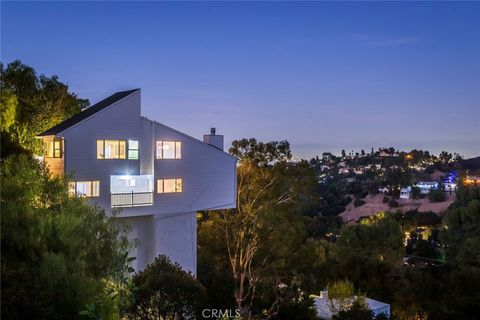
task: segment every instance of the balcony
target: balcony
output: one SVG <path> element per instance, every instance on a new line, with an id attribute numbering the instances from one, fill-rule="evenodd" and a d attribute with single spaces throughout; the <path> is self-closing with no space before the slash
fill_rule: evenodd
<path id="1" fill-rule="evenodd" d="M 153 204 L 153 192 L 148 192 L 136 193 L 133 192 L 129 193 L 121 193 L 111 194 L 111 208 L 126 207 L 149 206 Z"/>
<path id="2" fill-rule="evenodd" d="M 153 175 L 112 175 L 110 180 L 111 198 L 111 208 L 127 207 L 148 206 L 153 205 Z"/>

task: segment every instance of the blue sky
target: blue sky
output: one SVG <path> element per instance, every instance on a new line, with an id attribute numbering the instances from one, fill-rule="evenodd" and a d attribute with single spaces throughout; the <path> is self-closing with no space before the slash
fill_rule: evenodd
<path id="1" fill-rule="evenodd" d="M 116 91 L 142 87 L 143 114 L 198 138 L 213 126 L 230 141 L 245 137 L 254 137 L 260 140 L 289 140 L 296 156 L 310 157 L 325 151 L 356 150 L 392 146 L 403 149 L 422 148 L 437 153 L 444 149 L 470 156 L 480 155 L 480 3 L 416 2 L 134 2 L 1 2 L 1 59 L 4 64 L 18 58 L 45 75 L 55 74 L 81 97 L 94 103 Z"/>

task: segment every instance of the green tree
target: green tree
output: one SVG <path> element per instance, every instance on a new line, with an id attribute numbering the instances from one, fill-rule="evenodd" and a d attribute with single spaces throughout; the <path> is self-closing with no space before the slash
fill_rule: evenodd
<path id="1" fill-rule="evenodd" d="M 420 197 L 421 192 L 420 188 L 414 186 L 414 187 L 411 188 L 411 194 L 413 199 L 419 199 Z"/>
<path id="2" fill-rule="evenodd" d="M 295 253 L 301 251 L 307 234 L 301 215 L 313 209 L 311 205 L 316 200 L 312 193 L 316 185 L 315 173 L 306 161 L 292 167 L 285 162 L 290 156 L 289 142 L 258 142 L 254 139 L 245 139 L 232 142 L 231 153 L 240 159 L 237 169 L 237 208 L 233 210 L 225 210 L 218 213 L 207 213 L 208 218 L 199 227 L 199 258 L 204 259 L 204 253 L 218 261 L 220 265 L 229 267 L 234 285 L 233 291 L 235 304 L 245 318 L 250 318 L 262 314 L 272 317 L 278 313 L 282 306 L 286 308 L 284 296 L 289 296 L 296 287 L 291 285 L 295 276 Z M 218 241 L 219 245 L 214 245 L 215 253 L 205 247 L 209 244 L 204 239 Z M 276 290 L 279 284 L 286 285 L 284 290 Z"/>
<path id="3" fill-rule="evenodd" d="M 340 280 L 333 283 L 330 283 L 327 288 L 328 291 L 329 307 L 332 314 L 336 314 L 341 311 L 345 311 L 349 309 L 352 304 L 355 300 L 355 289 L 353 283 L 347 280 Z"/>
<path id="4" fill-rule="evenodd" d="M 15 122 L 18 103 L 16 96 L 8 90 L 4 89 L 0 93 L 1 97 L 0 106 L 1 115 L 0 120 L 0 126 L 1 132 L 9 132 L 11 128 Z"/>
<path id="5" fill-rule="evenodd" d="M 346 310 L 342 310 L 336 314 L 333 318 L 335 320 L 363 320 L 378 319 L 374 317 L 373 313 L 365 304 L 360 301 L 356 301 Z"/>
<path id="6" fill-rule="evenodd" d="M 381 261 L 385 260 L 392 261 L 398 261 L 403 252 L 403 235 L 399 224 L 388 214 L 384 216 L 381 214 L 379 218 L 367 224 L 352 224 L 344 225 L 341 230 L 340 236 L 337 242 L 339 249 L 339 253 L 344 257 L 354 255 L 363 255 Z"/>
<path id="7" fill-rule="evenodd" d="M 448 228 L 440 235 L 444 243 L 448 243 L 447 252 L 447 259 L 454 261 L 458 264 L 471 267 L 480 268 L 480 200 L 474 200 L 469 203 L 467 207 L 462 207 L 451 210 L 448 211 L 445 217 L 445 221 Z"/>
<path id="8" fill-rule="evenodd" d="M 168 257 L 161 255 L 143 271 L 137 274 L 133 278 L 133 282 L 134 288 L 132 293 L 133 301 L 128 310 L 129 319 L 150 320 L 191 319 L 196 319 L 196 315 L 201 316 L 201 306 L 205 293 L 205 289 L 198 280 L 197 281 L 191 273 L 184 272 L 177 263 L 172 263 Z"/>
<path id="9" fill-rule="evenodd" d="M 444 191 L 440 190 L 431 190 L 429 194 L 429 199 L 433 202 L 441 202 L 445 201 L 445 195 Z"/>
<path id="10" fill-rule="evenodd" d="M 47 170 L 36 162 L 24 155 L 12 156 L 3 161 L 1 169 L 1 247 L 2 251 L 1 270 L 2 293 L 1 298 L 1 319 L 72 319 L 78 317 L 78 312 L 97 295 L 103 292 L 108 281 L 119 281 L 119 275 L 123 274 L 125 262 L 124 258 L 128 248 L 127 231 L 115 222 L 114 217 L 108 217 L 99 208 L 88 205 L 84 199 L 69 196 L 66 181 L 59 178 L 50 178 Z"/>
<path id="11" fill-rule="evenodd" d="M 57 76 L 48 77 L 42 74 L 38 76 L 34 69 L 17 60 L 8 64 L 6 68 L 0 62 L 0 70 L 1 76 L 0 85 L 2 89 L 2 120 L 7 119 L 6 126 L 2 124 L 2 138 L 11 140 L 20 146 L 30 150 L 34 153 L 40 154 L 42 150 L 41 143 L 35 136 L 64 120 L 81 111 L 81 109 L 89 105 L 88 100 L 78 98 L 75 94 L 69 92 L 68 86 L 58 80 Z M 12 123 L 13 108 L 16 104 L 16 109 L 14 117 L 15 121 Z M 9 132 L 5 136 L 3 132 Z"/>

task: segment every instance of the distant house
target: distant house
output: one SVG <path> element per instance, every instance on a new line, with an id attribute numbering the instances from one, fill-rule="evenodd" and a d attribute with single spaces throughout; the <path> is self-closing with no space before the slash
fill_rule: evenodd
<path id="1" fill-rule="evenodd" d="M 445 182 L 444 184 L 443 182 L 444 190 L 445 191 L 453 192 L 457 190 L 457 183 L 453 182 Z"/>
<path id="2" fill-rule="evenodd" d="M 364 173 L 364 169 L 362 168 L 356 168 L 355 170 L 354 168 L 354 173 L 358 175 L 362 174 Z"/>
<path id="3" fill-rule="evenodd" d="M 427 194 L 434 190 L 438 189 L 438 182 L 418 182 L 414 185 L 420 189 L 420 193 L 423 194 Z"/>
<path id="4" fill-rule="evenodd" d="M 326 165 L 321 165 L 321 171 L 328 171 L 330 168 L 330 166 Z"/>
<path id="5" fill-rule="evenodd" d="M 379 188 L 378 189 L 379 193 L 384 194 L 388 193 L 390 191 L 388 187 L 381 187 Z"/>
<path id="6" fill-rule="evenodd" d="M 407 187 L 405 188 L 401 188 L 400 193 L 400 198 L 403 199 L 409 199 L 410 197 L 411 191 L 411 187 Z"/>
<path id="7" fill-rule="evenodd" d="M 331 309 L 332 307 L 340 304 L 334 300 L 328 300 L 328 291 L 322 291 L 319 296 L 313 296 L 314 300 L 314 304 L 317 312 L 318 318 L 326 320 L 331 319 L 336 313 L 336 311 Z M 384 314 L 388 319 L 390 316 L 390 305 L 370 298 L 365 298 L 365 302 L 368 308 L 372 311 L 374 316 L 379 316 L 377 315 Z M 357 300 L 357 297 L 352 297 L 351 300 L 352 305 L 354 301 Z"/>
<path id="8" fill-rule="evenodd" d="M 468 175 L 464 180 L 465 185 L 480 185 L 480 176 L 478 176 Z"/>

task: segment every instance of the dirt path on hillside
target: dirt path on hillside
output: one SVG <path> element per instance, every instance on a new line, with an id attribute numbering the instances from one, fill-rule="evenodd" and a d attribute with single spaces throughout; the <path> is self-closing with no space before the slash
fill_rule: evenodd
<path id="1" fill-rule="evenodd" d="M 366 203 L 359 207 L 353 207 L 353 201 L 347 206 L 345 211 L 340 214 L 344 221 L 349 222 L 353 222 L 359 219 L 360 217 L 373 215 L 381 211 L 393 211 L 400 210 L 404 212 L 417 209 L 419 211 L 432 211 L 439 214 L 447 209 L 455 200 L 455 195 L 450 195 L 446 193 L 447 199 L 442 202 L 431 202 L 428 198 L 422 199 L 397 199 L 399 206 L 398 208 L 389 208 L 387 203 L 383 203 L 384 194 L 379 194 L 372 196 L 369 195 L 363 199 Z"/>

